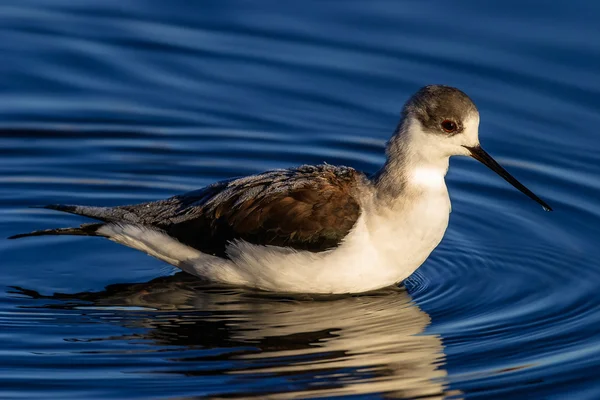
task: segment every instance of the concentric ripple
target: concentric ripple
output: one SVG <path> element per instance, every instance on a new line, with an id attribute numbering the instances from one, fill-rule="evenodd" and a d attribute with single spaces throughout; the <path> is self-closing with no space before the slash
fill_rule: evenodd
<path id="1" fill-rule="evenodd" d="M 73 237 L 47 237 L 24 241 L 0 241 L 0 378 L 0 398 L 62 398 L 323 397 L 327 396 L 421 398 L 600 398 L 597 371 L 600 364 L 599 308 L 600 166 L 598 159 L 600 114 L 598 108 L 598 4 L 577 0 L 546 3 L 420 2 L 381 0 L 366 2 L 247 2 L 235 0 L 176 3 L 129 1 L 13 0 L 0 4 L 0 217 L 0 236 L 84 222 L 81 218 L 28 207 L 57 202 L 110 205 L 153 200 L 197 188 L 221 179 L 305 163 L 345 164 L 374 173 L 384 160 L 385 143 L 396 126 L 402 101 L 423 84 L 442 83 L 458 86 L 472 97 L 481 111 L 481 143 L 499 162 L 556 210 L 549 214 L 474 160 L 454 159 L 447 178 L 453 207 L 448 234 L 424 265 L 401 287 L 364 295 L 329 298 L 293 297 L 207 286 L 155 260 L 106 241 Z"/>

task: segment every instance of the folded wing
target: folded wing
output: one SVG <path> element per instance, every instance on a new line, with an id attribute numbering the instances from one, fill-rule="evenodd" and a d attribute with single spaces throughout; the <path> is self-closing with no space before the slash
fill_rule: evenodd
<path id="1" fill-rule="evenodd" d="M 319 166 L 305 166 L 294 169 L 270 171 L 262 174 L 217 183 L 196 191 L 154 202 L 112 208 L 56 205 L 47 208 L 83 215 L 109 223 L 133 223 L 158 229 L 181 242 L 205 253 L 225 257 L 227 244 L 235 240 L 242 240 L 255 244 L 291 247 L 295 249 L 316 252 L 336 247 L 353 227 L 360 214 L 360 207 L 354 192 L 365 176 L 351 168 L 323 165 Z M 82 225 L 86 230 L 82 233 L 76 228 L 32 232 L 18 237 L 45 234 L 85 234 L 98 225 Z"/>

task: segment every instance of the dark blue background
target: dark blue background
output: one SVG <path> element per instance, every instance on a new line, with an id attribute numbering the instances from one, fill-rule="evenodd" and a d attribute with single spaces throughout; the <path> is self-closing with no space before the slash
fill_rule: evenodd
<path id="1" fill-rule="evenodd" d="M 240 290 L 208 287 L 141 253 L 99 239 L 59 237 L 0 242 L 0 398 L 122 398 L 277 395 L 448 396 L 475 398 L 599 398 L 600 392 L 599 275 L 600 192 L 599 133 L 600 4 L 590 1 L 261 1 L 122 1 L 12 0 L 0 4 L 0 238 L 35 229 L 78 224 L 84 219 L 27 206 L 54 203 L 113 205 L 157 199 L 206 185 L 216 180 L 305 163 L 345 164 L 371 172 L 382 163 L 385 142 L 395 127 L 403 101 L 423 84 L 440 83 L 458 86 L 472 97 L 481 111 L 481 142 L 503 165 L 556 209 L 549 214 L 482 166 L 466 158 L 453 160 L 447 179 L 453 204 L 450 227 L 442 244 L 403 289 L 328 301 L 282 298 Z"/>

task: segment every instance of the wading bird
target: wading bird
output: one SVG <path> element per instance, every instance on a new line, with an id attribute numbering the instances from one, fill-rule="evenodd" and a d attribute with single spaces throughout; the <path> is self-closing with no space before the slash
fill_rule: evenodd
<path id="1" fill-rule="evenodd" d="M 445 180 L 451 155 L 471 156 L 484 164 L 549 211 L 550 207 L 508 173 L 480 146 L 478 137 L 479 115 L 477 108 L 466 94 L 451 86 L 431 85 L 420 89 L 404 105 L 400 122 L 387 145 L 385 163 L 375 175 L 368 176 L 352 168 L 321 165 L 269 171 L 261 174 L 218 182 L 199 190 L 154 202 L 114 207 L 101 207 L 70 205 L 50 205 L 45 208 L 81 215 L 101 221 L 70 228 L 51 229 L 16 235 L 11 238 L 44 235 L 78 235 L 103 237 L 144 252 L 199 277 L 216 282 L 282 292 L 338 294 L 366 292 L 398 283 L 413 273 L 440 242 L 447 228 L 451 207 Z"/>

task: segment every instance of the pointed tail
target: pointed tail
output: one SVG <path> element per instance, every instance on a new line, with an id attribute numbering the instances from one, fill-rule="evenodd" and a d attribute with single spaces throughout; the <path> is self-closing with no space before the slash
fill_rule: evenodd
<path id="1" fill-rule="evenodd" d="M 41 208 L 50 209 L 80 215 L 106 222 L 118 216 L 114 208 L 70 205 L 55 204 L 33 208 Z M 89 223 L 84 224 L 79 227 L 73 227 L 52 229 L 33 231 L 33 232 L 14 235 L 7 239 L 16 239 L 25 237 L 49 235 L 68 235 L 91 236 L 98 236 L 96 232 L 104 223 Z"/>
<path id="2" fill-rule="evenodd" d="M 32 208 L 39 208 L 48 209 L 84 216 L 90 218 L 99 220 L 107 222 L 109 220 L 117 214 L 116 209 L 108 207 L 85 206 L 75 205 L 53 204 L 52 205 L 38 206 Z"/>
<path id="3" fill-rule="evenodd" d="M 84 224 L 79 227 L 74 227 L 51 229 L 33 231 L 33 232 L 19 234 L 8 237 L 8 239 L 17 239 L 25 237 L 37 236 L 52 235 L 67 235 L 90 236 L 99 236 L 96 231 L 105 224 L 103 223 L 91 223 L 89 224 Z"/>

